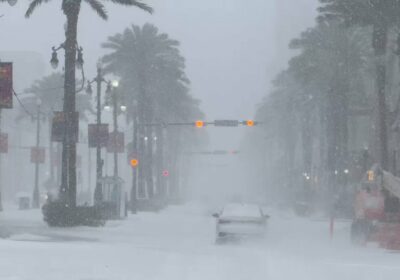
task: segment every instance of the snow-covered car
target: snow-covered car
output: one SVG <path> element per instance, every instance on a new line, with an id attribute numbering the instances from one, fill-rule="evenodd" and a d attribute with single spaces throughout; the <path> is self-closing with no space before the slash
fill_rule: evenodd
<path id="1" fill-rule="evenodd" d="M 235 239 L 245 237 L 264 237 L 266 233 L 266 227 L 269 216 L 263 213 L 263 210 L 258 205 L 250 204 L 226 204 L 220 212 L 212 215 L 217 219 L 216 232 L 217 235 L 216 240 L 217 244 L 224 240 Z"/>

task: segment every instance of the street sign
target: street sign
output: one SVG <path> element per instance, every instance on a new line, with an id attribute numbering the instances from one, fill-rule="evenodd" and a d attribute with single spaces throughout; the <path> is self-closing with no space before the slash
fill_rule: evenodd
<path id="1" fill-rule="evenodd" d="M 41 147 L 31 147 L 31 163 L 34 163 L 41 164 L 45 163 L 45 148 Z"/>
<path id="2" fill-rule="evenodd" d="M 12 63 L 8 62 L 0 62 L 0 108 L 5 109 L 9 109 L 13 107 L 13 74 Z"/>
<path id="3" fill-rule="evenodd" d="M 197 154 L 200 155 L 236 155 L 240 153 L 240 151 L 236 150 L 216 150 L 212 151 L 207 151 L 189 152 L 184 152 L 184 154 L 197 155 Z"/>
<path id="4" fill-rule="evenodd" d="M 217 150 L 213 151 L 213 154 L 216 155 L 224 155 L 230 153 L 228 151 L 222 150 Z"/>
<path id="5" fill-rule="evenodd" d="M 0 153 L 8 153 L 8 134 L 6 133 L 0 133 Z"/>
<path id="6" fill-rule="evenodd" d="M 107 150 L 108 153 L 112 153 L 116 152 L 119 153 L 124 153 L 125 149 L 124 134 L 123 132 L 110 132 L 109 135 L 108 141 Z"/>
<path id="7" fill-rule="evenodd" d="M 98 124 L 100 125 L 94 124 L 88 124 L 88 137 L 89 147 L 93 148 L 98 146 L 103 147 L 107 147 L 107 146 L 109 139 L 109 128 L 108 124 Z"/>
<path id="8" fill-rule="evenodd" d="M 65 135 L 66 137 L 66 122 L 65 113 L 63 112 L 54 112 L 53 121 L 52 119 L 51 140 L 54 142 L 63 142 L 64 138 Z M 72 114 L 71 113 L 72 119 L 72 135 L 70 135 L 71 139 L 71 141 L 77 143 L 79 138 L 79 114 L 80 113 L 76 112 Z"/>
<path id="9" fill-rule="evenodd" d="M 214 126 L 218 127 L 218 126 L 220 127 L 224 126 L 225 127 L 235 127 L 239 126 L 239 121 L 237 120 L 215 120 L 214 122 Z"/>

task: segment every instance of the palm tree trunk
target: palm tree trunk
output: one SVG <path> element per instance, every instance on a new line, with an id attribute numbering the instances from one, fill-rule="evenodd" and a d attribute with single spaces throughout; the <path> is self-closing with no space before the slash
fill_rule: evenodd
<path id="1" fill-rule="evenodd" d="M 166 194 L 165 191 L 165 179 L 162 173 L 163 173 L 164 163 L 164 142 L 163 127 L 158 127 L 156 137 L 157 135 L 157 160 L 156 164 L 157 176 L 156 174 L 157 180 L 157 189 L 158 195 L 160 199 L 164 199 Z"/>
<path id="2" fill-rule="evenodd" d="M 144 198 L 146 194 L 145 187 L 144 172 L 146 164 L 145 153 L 145 147 L 144 138 L 145 134 L 144 125 L 144 93 L 142 88 L 139 95 L 138 102 L 138 117 L 137 115 L 138 121 L 138 125 L 137 146 L 138 150 L 137 152 L 139 160 L 139 164 L 137 173 L 138 179 L 138 195 L 140 198 Z"/>
<path id="3" fill-rule="evenodd" d="M 136 213 L 137 209 L 137 194 L 138 174 L 138 169 L 140 165 L 139 161 L 139 166 L 135 168 L 134 166 L 132 169 L 132 178 L 131 199 L 131 211 L 133 214 Z M 138 130 L 137 109 L 137 105 L 134 110 L 133 121 L 133 138 L 132 143 L 133 147 L 132 152 L 133 150 L 133 154 L 137 159 L 138 155 Z"/>
<path id="4" fill-rule="evenodd" d="M 54 181 L 54 149 L 53 142 L 51 140 L 51 126 L 49 121 L 49 153 L 50 155 L 49 160 L 50 168 L 49 173 L 50 171 L 50 180 L 53 185 Z"/>
<path id="5" fill-rule="evenodd" d="M 154 196 L 154 192 L 153 171 L 153 138 L 152 129 L 151 127 L 147 127 L 146 132 L 146 136 L 148 137 L 146 149 L 146 177 L 147 189 L 149 197 L 151 200 Z"/>
<path id="6" fill-rule="evenodd" d="M 76 140 L 74 136 L 76 130 L 75 115 L 75 69 L 77 45 L 77 26 L 80 7 L 80 3 L 74 2 L 70 2 L 70 4 L 66 4 L 64 11 L 67 18 L 67 25 L 65 47 L 65 66 L 64 95 L 64 105 L 63 110 L 65 115 L 66 125 L 66 136 L 63 143 L 63 170 L 63 180 L 62 184 L 66 189 L 66 201 L 70 207 L 76 207 Z"/>
<path id="7" fill-rule="evenodd" d="M 381 21 L 373 26 L 373 47 L 375 52 L 376 60 L 376 84 L 378 103 L 378 110 L 379 132 L 379 146 L 380 162 L 381 166 L 384 170 L 388 170 L 389 165 L 388 156 L 388 149 L 387 120 L 386 95 L 385 97 L 386 77 L 386 70 L 385 59 L 387 43 L 388 27 L 384 21 Z"/>

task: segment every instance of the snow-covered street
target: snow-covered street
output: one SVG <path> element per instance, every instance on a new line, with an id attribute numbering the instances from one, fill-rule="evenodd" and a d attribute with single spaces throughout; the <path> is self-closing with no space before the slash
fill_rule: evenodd
<path id="1" fill-rule="evenodd" d="M 327 221 L 322 219 L 301 219 L 288 214 L 274 213 L 269 224 L 269 239 L 264 243 L 243 242 L 239 244 L 214 245 L 215 224 L 208 209 L 196 206 L 179 206 L 170 208 L 160 213 L 141 213 L 126 220 L 110 222 L 103 228 L 94 228 L 50 229 L 42 222 L 40 212 L 36 211 L 6 211 L 0 214 L 2 219 L 0 246 L 0 279 L 25 280 L 47 279 L 94 280 L 144 279 L 149 280 L 168 279 L 230 279 L 308 279 L 397 279 L 400 274 L 400 254 L 386 251 L 376 248 L 355 248 L 349 245 L 347 238 L 349 227 L 348 222 L 337 222 L 334 240 L 329 241 Z"/>

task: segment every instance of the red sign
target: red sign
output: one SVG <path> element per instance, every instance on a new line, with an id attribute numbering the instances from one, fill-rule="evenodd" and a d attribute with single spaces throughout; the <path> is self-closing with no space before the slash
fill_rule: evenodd
<path id="1" fill-rule="evenodd" d="M 0 133 L 0 153 L 8 153 L 8 134 L 6 133 Z"/>
<path id="2" fill-rule="evenodd" d="M 98 144 L 101 147 L 107 147 L 109 139 L 109 133 L 108 124 L 98 124 L 100 125 L 94 124 L 89 124 L 88 127 L 88 137 L 89 147 L 93 147 L 91 148 L 97 147 Z"/>
<path id="3" fill-rule="evenodd" d="M 45 163 L 45 148 L 41 147 L 32 147 L 31 150 L 31 163 L 36 163 L 41 164 Z"/>
<path id="4" fill-rule="evenodd" d="M 71 112 L 72 120 L 72 134 L 68 135 L 66 133 L 66 122 L 65 113 L 63 112 L 54 112 L 54 116 L 52 122 L 52 131 L 51 140 L 54 142 L 63 142 L 64 138 L 65 137 L 69 136 L 72 142 L 78 142 L 79 134 L 79 113 L 77 112 L 76 111 L 73 115 Z"/>
<path id="5" fill-rule="evenodd" d="M 107 148 L 107 152 L 109 153 L 113 153 L 115 152 L 120 153 L 124 153 L 125 148 L 124 137 L 124 133 L 122 132 L 111 132 L 109 135 L 108 143 Z"/>
<path id="6" fill-rule="evenodd" d="M 168 177 L 169 175 L 169 171 L 168 170 L 164 170 L 162 174 L 164 177 Z"/>
<path id="7" fill-rule="evenodd" d="M 0 61 L 0 108 L 7 109 L 9 109 L 13 107 L 13 74 L 12 63 L 6 62 L 1 63 Z"/>

